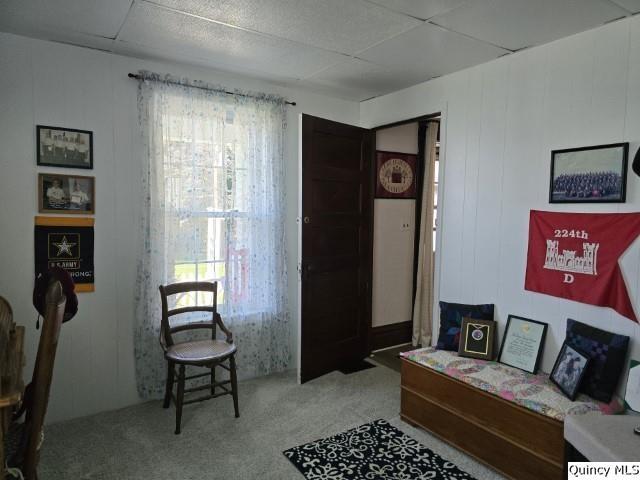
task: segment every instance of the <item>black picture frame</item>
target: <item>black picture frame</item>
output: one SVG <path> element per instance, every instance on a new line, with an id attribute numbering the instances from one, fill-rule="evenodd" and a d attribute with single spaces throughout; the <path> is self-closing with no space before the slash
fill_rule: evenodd
<path id="1" fill-rule="evenodd" d="M 57 173 L 38 173 L 38 213 L 49 213 L 85 215 L 91 215 L 95 214 L 95 176 L 66 175 Z M 56 187 L 57 181 L 57 187 L 58 197 L 52 200 L 49 198 L 51 189 Z M 76 193 L 74 191 L 74 186 L 77 188 Z"/>
<path id="2" fill-rule="evenodd" d="M 85 169 L 93 169 L 93 131 L 43 125 L 36 125 L 36 155 L 37 165 L 42 166 L 48 166 L 64 168 Z M 79 148 L 72 149 L 73 155 L 69 154 L 68 145 L 61 145 L 57 147 L 54 139 L 52 146 L 47 145 L 46 138 L 53 135 L 60 136 L 65 136 L 68 134 L 76 137 L 77 141 L 76 145 L 81 145 L 83 151 L 86 147 L 86 152 L 81 151 Z M 70 143 L 61 140 L 61 143 Z M 57 149 L 62 152 L 56 153 Z"/>
<path id="3" fill-rule="evenodd" d="M 497 361 L 504 364 L 520 369 L 529 373 L 536 374 L 538 370 L 542 356 L 548 327 L 547 323 L 510 314 L 508 317 L 507 322 L 501 343 Z M 542 326 L 542 332 L 537 342 L 538 344 L 536 350 L 534 363 L 532 368 L 526 368 L 521 364 L 515 364 L 519 362 L 509 361 L 506 357 L 506 352 L 505 348 L 509 348 L 508 342 L 510 342 L 510 330 L 515 322 L 512 323 L 513 319 L 519 322 L 529 323 Z"/>
<path id="4" fill-rule="evenodd" d="M 492 320 L 486 320 L 463 317 L 461 325 L 458 356 L 492 361 L 494 357 L 494 348 L 497 322 Z M 478 332 L 480 335 L 473 335 Z"/>
<path id="5" fill-rule="evenodd" d="M 586 372 L 591 360 L 589 356 L 584 352 L 568 344 L 565 340 L 559 352 L 550 375 L 550 379 L 572 402 L 577 396 L 581 382 Z M 578 366 L 580 370 L 575 370 L 575 363 L 576 359 L 580 362 Z M 567 377 L 570 373 L 572 377 Z"/>
<path id="6" fill-rule="evenodd" d="M 551 162 L 549 192 L 549 203 L 625 203 L 629 148 L 629 142 L 608 144 L 556 150 L 551 151 Z M 612 160 L 588 158 L 588 154 L 600 150 L 616 150 L 621 148 L 621 157 L 614 160 L 616 165 L 606 165 Z M 569 156 L 581 152 L 588 152 L 584 157 L 584 171 L 571 167 L 571 163 L 580 162 L 575 155 Z M 615 193 L 607 193 L 607 189 L 615 189 Z M 614 168 L 608 172 L 602 168 Z M 558 173 L 559 170 L 566 171 L 571 173 Z M 618 176 L 619 185 L 617 185 L 616 176 Z M 587 184 L 591 181 L 592 185 Z"/>

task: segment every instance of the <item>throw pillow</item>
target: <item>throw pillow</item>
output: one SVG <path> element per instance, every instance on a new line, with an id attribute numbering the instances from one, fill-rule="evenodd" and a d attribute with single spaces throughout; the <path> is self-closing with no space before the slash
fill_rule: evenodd
<path id="1" fill-rule="evenodd" d="M 494 304 L 469 305 L 444 302 L 440 300 L 440 326 L 438 340 L 436 348 L 441 350 L 458 351 L 461 327 L 463 317 L 484 320 L 493 320 L 494 314 Z"/>
<path id="2" fill-rule="evenodd" d="M 630 337 L 605 331 L 574 320 L 567 319 L 566 340 L 569 345 L 586 353 L 591 359 L 581 383 L 580 391 L 597 400 L 608 403 L 611 401 L 619 380 L 625 368 L 625 360 Z"/>

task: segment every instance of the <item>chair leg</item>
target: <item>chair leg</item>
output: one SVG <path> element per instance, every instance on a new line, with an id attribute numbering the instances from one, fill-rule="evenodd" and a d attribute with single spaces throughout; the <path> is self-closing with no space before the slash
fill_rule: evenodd
<path id="1" fill-rule="evenodd" d="M 165 395 L 164 399 L 163 408 L 169 408 L 171 401 L 171 397 L 173 388 L 174 378 L 174 366 L 173 362 L 168 362 L 167 373 L 167 377 Z"/>
<path id="2" fill-rule="evenodd" d="M 212 365 L 211 368 L 211 373 L 210 377 L 211 383 L 211 395 L 215 395 L 215 385 L 216 375 L 215 371 L 216 365 Z"/>
<path id="3" fill-rule="evenodd" d="M 237 418 L 241 415 L 239 414 L 238 397 L 238 393 L 237 378 L 236 369 L 235 356 L 233 355 L 229 358 L 230 364 L 230 373 L 232 389 L 233 403 L 234 401 L 235 417 Z"/>
<path id="4" fill-rule="evenodd" d="M 181 430 L 181 421 L 183 405 L 184 396 L 185 378 L 185 365 L 180 365 L 179 369 L 178 380 L 178 384 L 176 402 L 176 427 L 175 434 L 180 434 Z"/>

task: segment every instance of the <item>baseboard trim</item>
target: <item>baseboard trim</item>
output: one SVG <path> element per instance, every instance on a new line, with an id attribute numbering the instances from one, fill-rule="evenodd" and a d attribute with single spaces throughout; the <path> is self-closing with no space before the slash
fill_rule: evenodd
<path id="1" fill-rule="evenodd" d="M 412 321 L 408 321 L 371 328 L 371 350 L 378 350 L 394 346 L 411 342 L 412 338 Z"/>

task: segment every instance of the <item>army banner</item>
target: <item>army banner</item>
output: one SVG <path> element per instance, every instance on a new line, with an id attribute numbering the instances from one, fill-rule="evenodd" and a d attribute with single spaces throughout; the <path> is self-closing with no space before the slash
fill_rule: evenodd
<path id="1" fill-rule="evenodd" d="M 89 292 L 94 291 L 94 218 L 49 217 L 37 216 L 35 220 L 34 240 L 35 258 L 35 275 L 43 273 L 52 267 L 60 267 L 67 271 L 71 276 L 75 284 L 75 292 Z"/>
<path id="2" fill-rule="evenodd" d="M 526 290 L 542 293 L 593 305 L 609 307 L 631 320 L 637 321 L 618 260 L 640 234 L 640 213 L 566 213 L 537 211 L 532 210 L 530 214 L 529 240 L 525 286 Z"/>

